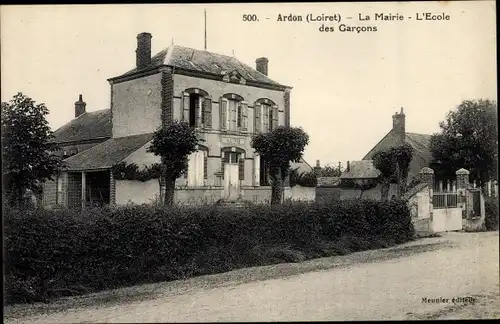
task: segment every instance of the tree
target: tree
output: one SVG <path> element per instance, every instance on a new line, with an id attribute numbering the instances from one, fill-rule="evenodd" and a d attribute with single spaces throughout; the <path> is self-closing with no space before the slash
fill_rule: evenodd
<path id="1" fill-rule="evenodd" d="M 51 153 L 57 149 L 55 143 L 51 142 L 53 134 L 45 117 L 50 113 L 44 103 L 37 104 L 29 97 L 19 92 L 8 102 L 1 102 L 2 132 L 1 141 L 3 157 L 2 167 L 3 181 L 6 199 L 8 203 L 19 206 L 22 202 L 27 189 L 35 193 L 41 193 L 40 183 L 50 179 L 62 169 L 62 162 L 60 157 Z"/>
<path id="2" fill-rule="evenodd" d="M 390 183 L 397 183 L 397 198 L 399 198 L 406 192 L 406 188 L 410 163 L 413 157 L 413 148 L 407 144 L 390 148 L 384 151 L 379 151 L 374 154 L 373 161 L 374 166 L 380 171 L 380 175 L 379 180 L 382 184 L 382 198 L 387 201 L 388 198 L 388 191 Z"/>
<path id="3" fill-rule="evenodd" d="M 165 194 L 163 198 L 163 203 L 168 206 L 172 205 L 174 201 L 175 182 L 187 169 L 188 156 L 192 153 L 196 151 L 199 140 L 196 134 L 195 129 L 184 122 L 174 121 L 169 124 L 160 128 L 154 133 L 151 145 L 148 149 L 149 152 L 161 157 L 161 179 L 165 185 Z"/>
<path id="4" fill-rule="evenodd" d="M 342 173 L 340 166 L 336 167 L 335 167 L 328 165 L 323 166 L 320 171 L 320 176 L 323 177 L 339 177 Z"/>
<path id="5" fill-rule="evenodd" d="M 309 136 L 301 128 L 295 127 L 290 127 L 280 126 L 275 129 L 266 133 L 260 133 L 253 136 L 252 141 L 252 146 L 265 162 L 269 168 L 268 170 L 271 183 L 272 192 L 271 197 L 271 204 L 280 204 L 283 192 L 284 182 L 286 177 L 290 171 L 290 162 L 300 162 L 305 148 L 309 142 Z"/>
<path id="6" fill-rule="evenodd" d="M 431 165 L 438 178 L 454 178 L 457 170 L 461 168 L 468 169 L 471 173 L 471 180 L 476 181 L 482 186 L 489 180 L 498 178 L 497 172 L 498 162 L 498 146 L 497 105 L 495 101 L 479 99 L 475 101 L 465 100 L 453 110 L 448 113 L 445 121 L 440 122 L 441 133 L 432 135 L 430 143 L 430 148 L 433 158 Z"/>

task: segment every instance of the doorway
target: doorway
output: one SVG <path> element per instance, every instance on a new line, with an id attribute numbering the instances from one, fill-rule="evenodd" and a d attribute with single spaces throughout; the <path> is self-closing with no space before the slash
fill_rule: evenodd
<path id="1" fill-rule="evenodd" d="M 232 152 L 223 152 L 224 166 L 224 196 L 229 200 L 236 200 L 240 195 L 239 167 L 239 162 L 242 157 L 242 153 Z"/>

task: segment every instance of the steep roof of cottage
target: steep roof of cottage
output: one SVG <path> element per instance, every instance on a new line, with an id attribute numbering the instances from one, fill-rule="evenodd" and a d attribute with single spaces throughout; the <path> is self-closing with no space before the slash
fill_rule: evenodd
<path id="1" fill-rule="evenodd" d="M 380 171 L 377 170 L 373 164 L 373 160 L 362 160 L 358 161 L 350 161 L 349 171 L 344 171 L 339 178 L 344 179 L 372 179 L 376 178 L 380 175 Z"/>
<path id="2" fill-rule="evenodd" d="M 161 51 L 152 57 L 150 65 L 144 69 L 158 67 L 165 65 L 181 69 L 186 70 L 223 76 L 236 70 L 245 80 L 250 81 L 279 86 L 285 86 L 271 79 L 264 74 L 258 71 L 235 58 L 221 54 L 175 45 L 174 45 Z M 118 77 L 128 76 L 139 71 L 137 67 Z"/>
<path id="3" fill-rule="evenodd" d="M 425 161 L 430 162 L 432 159 L 432 155 L 430 151 L 430 143 L 431 135 L 426 134 L 410 133 L 405 133 L 405 142 L 411 146 L 414 150 L 414 154 L 421 156 Z"/>
<path id="4" fill-rule="evenodd" d="M 70 157 L 64 160 L 69 172 L 70 171 L 96 170 L 103 169 L 107 169 L 118 163 L 150 141 L 152 140 L 153 134 L 148 132 L 147 134 L 143 134 L 123 137 L 113 138 Z"/>
<path id="5" fill-rule="evenodd" d="M 318 183 L 317 186 L 320 187 L 335 187 L 339 185 L 340 183 L 340 177 L 318 177 L 317 179 Z"/>
<path id="6" fill-rule="evenodd" d="M 290 164 L 291 168 L 294 169 L 298 169 L 297 171 L 300 173 L 307 173 L 313 171 L 313 169 L 310 165 L 310 164 L 306 162 L 302 157 L 298 163 L 292 162 Z"/>
<path id="7" fill-rule="evenodd" d="M 67 123 L 54 132 L 54 139 L 51 140 L 57 143 L 74 142 L 102 138 L 107 138 L 111 137 L 112 126 L 110 109 L 105 109 L 96 111 L 83 113 L 83 114 Z"/>
<path id="8" fill-rule="evenodd" d="M 419 183 L 414 187 L 408 190 L 400 199 L 407 200 L 409 199 L 419 192 L 425 188 L 429 186 L 428 185 L 427 183 Z"/>

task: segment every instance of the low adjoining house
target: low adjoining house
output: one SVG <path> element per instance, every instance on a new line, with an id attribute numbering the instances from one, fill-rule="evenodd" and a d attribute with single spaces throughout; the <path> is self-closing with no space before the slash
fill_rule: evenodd
<path id="1" fill-rule="evenodd" d="M 406 132 L 405 119 L 405 115 L 402 107 L 400 113 L 395 113 L 392 117 L 393 122 L 391 130 L 361 159 L 364 160 L 372 160 L 376 152 L 386 150 L 392 147 L 408 144 L 412 147 L 414 151 L 412 160 L 410 164 L 408 176 L 408 181 L 415 177 L 418 177 L 421 169 L 428 166 L 432 159 L 432 155 L 429 148 L 431 136 L 432 135 Z"/>
<path id="2" fill-rule="evenodd" d="M 74 119 L 54 131 L 54 137 L 51 141 L 55 143 L 59 149 L 53 153 L 66 159 L 67 158 L 87 150 L 110 139 L 112 126 L 110 109 L 106 109 L 89 112 L 86 109 L 86 105 L 80 93 L 78 101 L 74 103 Z M 54 181 L 46 181 L 43 185 L 42 206 L 50 206 L 63 204 L 62 186 L 65 175 L 57 175 Z"/>
<path id="3" fill-rule="evenodd" d="M 355 198 L 381 200 L 382 198 L 382 185 L 378 183 L 378 180 L 380 173 L 375 167 L 372 160 L 362 160 L 360 161 L 348 161 L 346 168 L 340 177 L 340 198 L 343 199 Z M 391 184 L 389 188 L 388 197 L 390 198 L 396 195 L 397 189 L 397 184 Z"/>
<path id="4" fill-rule="evenodd" d="M 60 174 L 56 181 L 45 183 L 44 206 L 60 205 L 71 207 L 85 206 L 89 203 L 111 204 L 144 203 L 154 202 L 161 190 L 158 178 L 139 181 L 129 174 L 113 171 L 116 165 L 137 166 L 141 172 L 159 163 L 160 159 L 147 151 L 154 131 L 172 120 L 182 120 L 195 127 L 203 142 L 189 158 L 187 174 L 176 180 L 175 200 L 181 202 L 212 202 L 221 199 L 235 200 L 239 198 L 255 202 L 262 202 L 271 198 L 267 163 L 251 148 L 251 138 L 254 133 L 270 131 L 278 126 L 290 124 L 290 87 L 268 78 L 268 58 L 258 58 L 254 69 L 233 57 L 179 46 L 172 46 L 151 56 L 151 33 L 142 33 L 137 36 L 136 67 L 119 76 L 108 79 L 110 86 L 111 110 L 79 114 L 85 108 L 82 98 L 76 104 L 77 118 L 61 128 L 60 132 L 67 135 L 56 134 L 56 140 L 63 143 L 69 157 L 65 160 L 68 170 Z M 93 126 L 100 130 L 92 135 Z"/>
<path id="5" fill-rule="evenodd" d="M 75 118 L 55 131 L 53 141 L 61 149 L 54 153 L 66 158 L 86 150 L 111 138 L 111 116 L 110 109 L 106 109 L 89 112 L 86 111 L 86 105 L 80 93 L 79 100 L 75 102 L 74 111 L 75 109 Z"/>

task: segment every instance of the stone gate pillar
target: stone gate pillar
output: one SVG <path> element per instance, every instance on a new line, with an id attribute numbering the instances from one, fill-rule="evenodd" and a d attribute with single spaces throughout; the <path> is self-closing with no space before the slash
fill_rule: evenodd
<path id="1" fill-rule="evenodd" d="M 467 210 L 467 205 L 466 190 L 469 186 L 469 178 L 470 172 L 467 170 L 463 168 L 460 169 L 455 172 L 456 176 L 456 183 L 458 198 L 457 203 L 457 207 L 462 208 L 463 212 Z"/>
<path id="2" fill-rule="evenodd" d="M 433 224 L 433 202 L 434 180 L 434 170 L 428 167 L 423 167 L 425 168 L 422 168 L 419 174 L 420 174 L 420 180 L 428 185 L 429 193 L 429 213 L 430 217 L 429 230 L 431 232 L 433 232 L 434 225 Z"/>
<path id="3" fill-rule="evenodd" d="M 425 167 L 421 169 L 420 174 L 420 178 L 422 182 L 427 184 L 428 185 L 431 198 L 432 198 L 434 186 L 434 170 L 428 167 Z"/>

